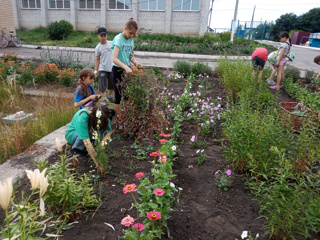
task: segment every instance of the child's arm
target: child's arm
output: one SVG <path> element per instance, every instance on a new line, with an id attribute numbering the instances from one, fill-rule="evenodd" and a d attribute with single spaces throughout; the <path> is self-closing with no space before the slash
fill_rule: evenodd
<path id="1" fill-rule="evenodd" d="M 90 95 L 90 96 L 78 102 L 74 102 L 74 106 L 77 107 L 79 107 L 83 105 L 88 102 L 88 101 L 93 100 L 97 97 L 99 96 L 94 95 Z"/>
<path id="2" fill-rule="evenodd" d="M 317 80 L 320 76 L 320 71 L 316 77 Z"/>
<path id="3" fill-rule="evenodd" d="M 95 67 L 94 70 L 95 68 L 94 73 L 97 77 L 100 62 L 100 56 L 96 56 L 95 65 Z"/>
<path id="4" fill-rule="evenodd" d="M 284 56 L 285 48 L 282 48 L 279 58 L 277 62 L 276 66 L 279 66 L 280 62 Z"/>
<path id="5" fill-rule="evenodd" d="M 99 164 L 95 157 L 95 150 L 89 138 L 84 140 L 83 139 L 84 145 L 85 145 L 88 152 L 90 156 L 93 160 L 95 162 L 96 166 L 99 170 L 98 171 L 102 173 L 103 171 L 103 167 L 101 166 L 99 166 Z"/>
<path id="6" fill-rule="evenodd" d="M 133 74 L 132 70 L 118 59 L 119 51 L 119 47 L 116 45 L 114 45 L 113 56 L 113 63 L 120 67 L 124 69 L 128 75 L 133 75 Z"/>
<path id="7" fill-rule="evenodd" d="M 143 68 L 143 66 L 139 64 L 138 63 L 134 57 L 132 57 L 131 62 L 139 69 Z"/>

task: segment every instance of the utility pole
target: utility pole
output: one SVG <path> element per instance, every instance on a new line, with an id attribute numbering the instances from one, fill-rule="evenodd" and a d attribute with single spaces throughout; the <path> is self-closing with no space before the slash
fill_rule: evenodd
<path id="1" fill-rule="evenodd" d="M 232 30 L 231 35 L 230 42 L 233 42 L 234 34 L 236 26 L 237 14 L 238 8 L 238 4 L 239 0 L 236 0 L 235 10 L 234 12 L 234 16 Z"/>
<path id="2" fill-rule="evenodd" d="M 256 6 L 255 4 L 252 17 L 249 33 L 248 38 L 250 41 L 250 37 L 253 26 L 254 15 Z"/>
<path id="3" fill-rule="evenodd" d="M 208 33 L 210 31 L 211 19 L 212 15 L 213 5 L 214 0 L 212 0 L 211 5 L 211 7 L 209 11 L 209 21 L 207 31 Z"/>

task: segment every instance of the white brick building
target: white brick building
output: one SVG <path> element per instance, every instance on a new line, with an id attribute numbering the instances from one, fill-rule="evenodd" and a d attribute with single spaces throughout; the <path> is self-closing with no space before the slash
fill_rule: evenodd
<path id="1" fill-rule="evenodd" d="M 76 30 L 94 31 L 100 26 L 105 26 L 109 31 L 114 32 L 122 31 L 125 21 L 131 17 L 137 20 L 139 27 L 142 32 L 174 34 L 183 34 L 202 35 L 206 32 L 207 28 L 210 0 L 12 0 L 16 29 L 32 29 L 41 26 L 47 26 L 50 22 L 64 20 L 71 22 Z"/>

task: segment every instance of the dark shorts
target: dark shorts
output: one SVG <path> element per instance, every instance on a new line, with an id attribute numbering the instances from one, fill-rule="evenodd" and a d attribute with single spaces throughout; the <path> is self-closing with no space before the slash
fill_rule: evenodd
<path id="1" fill-rule="evenodd" d="M 264 61 L 260 58 L 256 56 L 257 57 L 252 58 L 253 69 L 256 70 L 262 70 L 264 68 L 265 62 L 266 61 Z"/>
<path id="2" fill-rule="evenodd" d="M 115 89 L 114 88 L 114 86 L 112 76 L 112 72 L 103 71 L 99 71 L 98 86 L 99 92 L 106 92 L 106 89 L 111 90 Z"/>
<path id="3" fill-rule="evenodd" d="M 114 104 L 120 104 L 122 96 L 125 101 L 129 99 L 127 98 L 129 97 L 125 96 L 126 87 L 124 81 L 123 83 L 122 74 L 123 74 L 125 70 L 121 68 L 114 66 L 113 66 L 112 70 L 112 74 L 114 86 L 115 100 Z"/>

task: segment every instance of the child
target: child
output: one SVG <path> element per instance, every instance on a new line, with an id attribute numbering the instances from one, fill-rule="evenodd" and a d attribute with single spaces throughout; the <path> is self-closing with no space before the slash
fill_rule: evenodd
<path id="1" fill-rule="evenodd" d="M 273 71 L 269 79 L 267 79 L 267 83 L 271 85 L 275 85 L 276 84 L 273 80 L 276 72 L 276 65 L 277 59 L 276 61 L 277 53 L 279 51 L 275 51 L 271 52 L 268 56 L 268 62 L 272 65 L 273 69 Z"/>
<path id="2" fill-rule="evenodd" d="M 320 64 L 320 55 L 316 56 L 314 59 L 314 63 L 318 64 L 319 66 Z M 320 76 L 320 71 L 316 77 L 317 80 Z"/>
<path id="3" fill-rule="evenodd" d="M 258 80 L 261 80 L 264 66 L 266 61 L 267 61 L 268 55 L 268 53 L 266 49 L 264 48 L 256 48 L 251 57 L 252 60 L 253 70 L 252 76 L 255 77 L 257 74 L 258 71 Z"/>
<path id="4" fill-rule="evenodd" d="M 278 50 L 276 67 L 277 71 L 277 81 L 276 85 L 269 87 L 272 89 L 274 89 L 279 90 L 281 87 L 281 83 L 284 77 L 284 68 L 286 64 L 286 63 L 289 59 L 290 58 L 284 56 L 288 56 L 290 49 L 291 44 L 291 40 L 289 37 L 289 36 L 288 32 L 282 32 L 279 36 L 281 42 L 282 42 Z"/>
<path id="5" fill-rule="evenodd" d="M 113 50 L 113 66 L 112 70 L 113 82 L 115 86 L 115 100 L 114 109 L 118 117 L 120 113 L 121 92 L 122 93 L 124 89 L 121 88 L 121 82 L 123 81 L 122 76 L 123 72 L 130 76 L 134 74 L 131 68 L 131 62 L 139 68 L 144 68 L 138 64 L 135 58 L 131 56 L 132 52 L 134 48 L 134 43 L 133 38 L 136 38 L 136 33 L 138 29 L 138 25 L 136 21 L 131 17 L 125 24 L 123 32 L 117 35 L 114 39 L 112 43 L 111 49 Z M 125 98 L 124 96 L 124 100 L 128 100 Z"/>
<path id="6" fill-rule="evenodd" d="M 94 77 L 95 77 L 94 73 L 89 69 L 83 69 L 80 73 L 80 78 L 78 82 L 78 87 L 75 94 L 74 106 L 79 108 L 79 110 L 83 108 L 84 107 L 91 107 L 95 106 L 93 100 L 97 98 L 98 100 L 101 96 L 99 94 L 95 94 L 95 92 L 93 86 L 92 87 Z"/>
<path id="7" fill-rule="evenodd" d="M 68 155 L 73 155 L 80 154 L 86 149 L 98 168 L 102 173 L 103 169 L 100 165 L 99 167 L 97 161 L 95 157 L 95 150 L 90 140 L 91 137 L 90 134 L 91 129 L 95 130 L 99 130 L 103 141 L 105 141 L 112 135 L 112 130 L 110 121 L 114 114 L 114 110 L 109 110 L 106 105 L 101 106 L 97 105 L 91 111 L 85 108 L 78 111 L 74 116 L 68 127 L 66 132 L 65 137 L 67 141 L 72 147 Z M 97 111 L 100 110 L 101 114 L 100 120 L 101 122 L 100 129 L 97 129 Z"/>
<path id="8" fill-rule="evenodd" d="M 102 102 L 105 103 L 106 101 L 106 90 L 108 87 L 108 100 L 112 102 L 114 101 L 112 93 L 114 87 L 111 74 L 112 68 L 112 57 L 111 42 L 107 40 L 107 29 L 103 27 L 99 27 L 97 37 L 99 38 L 100 42 L 95 48 L 95 54 L 96 58 L 95 65 L 95 69 L 94 74 L 97 76 L 99 70 L 99 76 L 98 85 L 99 91 L 103 97 Z"/>

